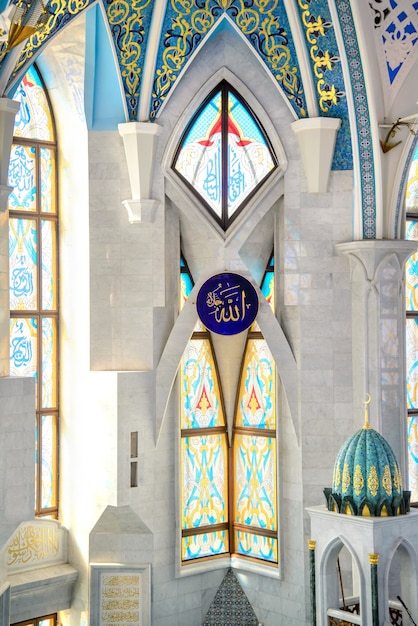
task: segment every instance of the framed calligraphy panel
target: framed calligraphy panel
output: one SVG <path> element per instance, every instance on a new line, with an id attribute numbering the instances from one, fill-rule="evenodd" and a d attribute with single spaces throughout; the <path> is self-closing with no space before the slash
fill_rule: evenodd
<path id="1" fill-rule="evenodd" d="M 258 295 L 252 284 L 244 277 L 235 273 L 225 272 L 213 276 L 206 281 L 199 290 L 196 301 L 197 312 L 201 321 L 210 331 L 223 335 L 231 335 L 239 333 L 249 328 L 257 316 L 259 305 Z"/>
<path id="2" fill-rule="evenodd" d="M 150 613 L 151 601 L 150 586 L 150 564 L 132 565 L 123 565 L 91 564 L 90 626 L 151 626 Z"/>

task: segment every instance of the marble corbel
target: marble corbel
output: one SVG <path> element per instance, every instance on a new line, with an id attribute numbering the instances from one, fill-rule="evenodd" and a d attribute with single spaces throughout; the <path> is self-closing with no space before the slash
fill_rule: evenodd
<path id="1" fill-rule="evenodd" d="M 15 117 L 20 107 L 20 102 L 3 96 L 0 100 L 0 212 L 6 211 L 7 207 L 9 195 L 13 189 L 8 184 L 8 175 L 10 158 L 14 127 Z"/>
<path id="2" fill-rule="evenodd" d="M 130 223 L 153 222 L 159 202 L 151 198 L 154 164 L 156 138 L 162 128 L 155 123 L 143 122 L 129 122 L 118 125 L 119 132 L 123 139 L 131 187 L 132 199 L 122 201 L 127 210 Z"/>
<path id="3" fill-rule="evenodd" d="M 335 118 L 318 117 L 312 118 L 299 119 L 291 124 L 292 128 L 298 139 L 300 149 L 309 191 L 311 193 L 324 193 L 328 191 L 328 182 L 331 169 L 335 146 L 337 133 L 341 125 L 341 119 Z"/>

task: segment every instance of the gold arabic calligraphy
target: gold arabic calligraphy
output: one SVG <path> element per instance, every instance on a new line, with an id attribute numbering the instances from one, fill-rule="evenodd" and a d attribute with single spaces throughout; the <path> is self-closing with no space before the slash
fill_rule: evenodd
<path id="1" fill-rule="evenodd" d="M 101 624 L 108 626 L 123 626 L 127 624 L 134 626 L 140 626 L 141 620 L 141 615 L 140 580 L 138 575 L 102 575 Z"/>
<path id="2" fill-rule="evenodd" d="M 215 309 L 208 314 L 213 315 L 217 323 L 237 322 L 244 319 L 247 310 L 252 305 L 246 302 L 246 295 L 245 290 L 237 285 L 230 286 L 228 282 L 225 288 L 220 282 L 217 288 L 207 293 L 206 302 L 207 307 Z"/>
<path id="3" fill-rule="evenodd" d="M 8 549 L 7 565 L 10 566 L 18 564 L 25 564 L 31 561 L 39 561 L 58 556 L 59 550 L 59 537 L 54 528 L 49 528 L 33 525 L 23 525 L 14 536 L 13 540 Z"/>

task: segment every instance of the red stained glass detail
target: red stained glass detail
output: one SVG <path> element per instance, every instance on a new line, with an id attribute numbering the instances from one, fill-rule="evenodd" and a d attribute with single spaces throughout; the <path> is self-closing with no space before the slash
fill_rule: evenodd
<path id="1" fill-rule="evenodd" d="M 205 414 L 210 407 L 211 409 L 211 404 L 207 395 L 205 387 L 203 387 L 202 393 L 197 406 Z"/>
<path id="2" fill-rule="evenodd" d="M 253 388 L 250 397 L 250 399 L 247 406 L 252 413 L 253 415 L 261 406 L 258 400 L 254 387 Z"/>

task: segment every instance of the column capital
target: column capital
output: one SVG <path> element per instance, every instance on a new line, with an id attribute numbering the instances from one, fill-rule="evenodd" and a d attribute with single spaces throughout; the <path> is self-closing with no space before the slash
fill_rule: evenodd
<path id="1" fill-rule="evenodd" d="M 381 264 L 391 256 L 396 257 L 400 269 L 402 269 L 406 260 L 414 251 L 418 249 L 418 242 L 409 240 L 360 240 L 336 244 L 336 248 L 339 253 L 345 254 L 362 266 L 368 280 L 373 280 Z"/>

